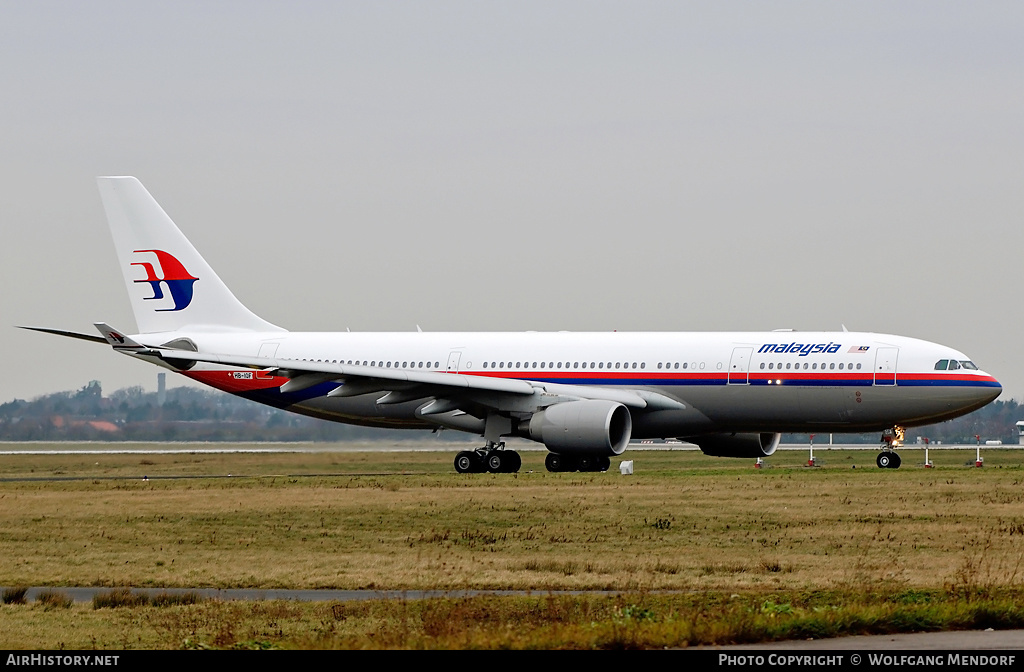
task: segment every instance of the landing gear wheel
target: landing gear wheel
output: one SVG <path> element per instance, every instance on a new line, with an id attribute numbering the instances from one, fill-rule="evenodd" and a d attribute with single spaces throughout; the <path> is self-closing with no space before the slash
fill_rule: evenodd
<path id="1" fill-rule="evenodd" d="M 506 451 L 505 456 L 505 461 L 507 462 L 506 471 L 508 473 L 516 473 L 520 470 L 522 463 L 521 457 L 517 451 Z"/>
<path id="2" fill-rule="evenodd" d="M 578 468 L 580 472 L 587 472 L 596 471 L 596 461 L 593 456 L 585 455 L 578 458 Z"/>
<path id="3" fill-rule="evenodd" d="M 513 473 L 518 472 L 521 466 L 521 457 L 516 451 L 508 450 L 492 451 L 486 459 L 486 470 L 492 473 Z"/>
<path id="4" fill-rule="evenodd" d="M 597 458 L 597 470 L 601 472 L 606 472 L 610 467 L 611 463 L 611 459 L 606 456 L 602 456 Z"/>
<path id="5" fill-rule="evenodd" d="M 455 470 L 459 473 L 472 473 L 479 471 L 478 466 L 479 459 L 474 451 L 460 451 L 457 455 L 454 461 Z"/>
<path id="6" fill-rule="evenodd" d="M 507 461 L 501 451 L 493 451 L 486 459 L 487 470 L 492 473 L 502 473 L 505 469 Z"/>
<path id="7" fill-rule="evenodd" d="M 556 453 L 549 453 L 545 459 L 545 463 L 546 469 L 550 472 L 560 472 L 567 471 L 567 461 L 564 456 Z"/>
<path id="8" fill-rule="evenodd" d="M 888 469 L 898 469 L 901 464 L 901 458 L 897 453 L 889 451 L 882 451 L 876 458 L 876 463 L 879 468 Z"/>

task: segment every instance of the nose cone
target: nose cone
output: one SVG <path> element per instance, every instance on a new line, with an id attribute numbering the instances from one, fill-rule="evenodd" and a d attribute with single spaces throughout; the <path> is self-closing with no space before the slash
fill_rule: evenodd
<path id="1" fill-rule="evenodd" d="M 969 400 L 969 407 L 973 410 L 982 407 L 995 400 L 1002 393 L 1002 386 L 994 377 L 982 371 L 977 371 L 976 380 L 972 382 L 971 386 L 964 390 L 966 396 Z"/>
<path id="2" fill-rule="evenodd" d="M 984 400 L 985 405 L 999 397 L 1003 389 L 1000 383 L 993 377 L 986 374 L 988 387 L 979 388 L 979 394 Z"/>

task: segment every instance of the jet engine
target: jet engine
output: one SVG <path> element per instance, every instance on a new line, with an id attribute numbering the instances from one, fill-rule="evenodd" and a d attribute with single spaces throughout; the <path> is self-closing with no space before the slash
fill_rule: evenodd
<path id="1" fill-rule="evenodd" d="M 688 439 L 699 446 L 704 453 L 711 456 L 745 458 L 758 458 L 770 456 L 775 452 L 781 440 L 781 433 L 776 433 L 764 432 L 760 433 L 725 433 L 700 436 Z"/>
<path id="2" fill-rule="evenodd" d="M 556 404 L 534 414 L 529 421 L 528 432 L 529 438 L 542 442 L 552 452 L 569 455 L 579 454 L 612 456 L 621 454 L 626 448 L 632 432 L 632 420 L 628 409 L 620 403 L 603 400 L 582 400 Z"/>

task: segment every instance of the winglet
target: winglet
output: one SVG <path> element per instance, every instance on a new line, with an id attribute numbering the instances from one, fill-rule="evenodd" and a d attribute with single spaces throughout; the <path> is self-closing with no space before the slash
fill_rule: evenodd
<path id="1" fill-rule="evenodd" d="M 94 325 L 106 341 L 110 345 L 117 349 L 142 349 L 145 347 L 104 323 L 99 322 Z"/>

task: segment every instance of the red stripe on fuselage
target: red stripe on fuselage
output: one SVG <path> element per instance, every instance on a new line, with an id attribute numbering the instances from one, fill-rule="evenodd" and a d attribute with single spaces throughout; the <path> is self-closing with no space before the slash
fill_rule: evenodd
<path id="1" fill-rule="evenodd" d="M 182 374 L 191 379 L 220 390 L 231 393 L 236 393 L 275 388 L 279 387 L 289 380 L 285 377 L 258 377 L 258 372 L 250 370 L 233 371 L 183 371 Z M 236 377 L 236 375 L 246 376 L 251 374 L 251 378 L 243 377 Z"/>

